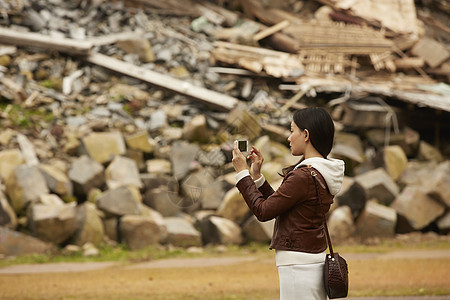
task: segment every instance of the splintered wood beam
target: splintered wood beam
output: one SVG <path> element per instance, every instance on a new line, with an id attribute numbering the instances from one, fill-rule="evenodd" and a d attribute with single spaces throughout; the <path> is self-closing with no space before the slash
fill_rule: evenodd
<path id="1" fill-rule="evenodd" d="M 258 41 L 284 29 L 288 27 L 290 24 L 291 23 L 287 20 L 283 20 L 285 21 L 280 22 L 275 25 L 265 29 L 261 31 L 254 35 L 253 39 L 254 41 Z"/>
<path id="2" fill-rule="evenodd" d="M 92 42 L 87 41 L 53 37 L 37 33 L 27 32 L 21 32 L 2 27 L 0 27 L 0 39 L 1 43 L 19 46 L 44 48 L 45 49 L 77 55 L 86 55 L 90 52 L 94 45 Z"/>
<path id="3" fill-rule="evenodd" d="M 188 82 L 177 79 L 167 75 L 148 70 L 126 62 L 97 53 L 91 53 L 86 59 L 88 62 L 111 70 L 146 82 L 177 93 L 190 97 L 210 106 L 222 111 L 231 111 L 237 104 L 239 100 L 233 97 L 200 87 L 194 85 Z"/>

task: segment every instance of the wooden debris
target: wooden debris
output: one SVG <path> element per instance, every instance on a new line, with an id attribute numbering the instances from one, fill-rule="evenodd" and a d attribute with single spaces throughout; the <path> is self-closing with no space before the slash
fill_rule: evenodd
<path id="1" fill-rule="evenodd" d="M 255 47 L 241 45 L 224 42 L 215 42 L 213 46 L 217 47 L 211 52 L 212 59 L 233 65 L 237 65 L 244 68 L 255 72 L 256 74 L 264 72 L 278 78 L 291 76 L 293 72 L 303 70 L 303 67 L 300 56 L 278 51 L 271 50 Z"/>
<path id="2" fill-rule="evenodd" d="M 273 34 L 286 28 L 290 25 L 290 22 L 287 20 L 285 20 L 273 26 L 261 31 L 255 35 L 253 39 L 254 41 L 258 41 L 268 36 Z"/>
<path id="3" fill-rule="evenodd" d="M 47 49 L 78 55 L 87 55 L 91 50 L 94 46 L 92 42 L 81 40 L 76 40 L 64 38 L 56 38 L 41 34 L 28 32 L 20 32 L 6 28 L 0 27 L 0 40 L 5 44 L 9 44 L 19 46 L 26 46 L 37 47 Z"/>
<path id="4" fill-rule="evenodd" d="M 232 109 L 237 105 L 238 101 L 237 99 L 217 92 L 193 85 L 191 83 L 173 78 L 169 76 L 145 69 L 129 63 L 97 53 L 92 53 L 85 59 L 92 64 L 98 65 L 116 72 L 142 80 L 149 83 L 198 100 L 208 105 L 223 111 L 228 111 Z"/>

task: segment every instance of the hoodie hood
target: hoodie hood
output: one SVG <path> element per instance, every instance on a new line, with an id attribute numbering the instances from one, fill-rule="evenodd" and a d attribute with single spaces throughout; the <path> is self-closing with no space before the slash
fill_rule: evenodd
<path id="1" fill-rule="evenodd" d="M 333 196 L 337 194 L 341 188 L 344 176 L 345 164 L 343 160 L 328 158 L 326 159 L 317 157 L 313 157 L 304 160 L 295 167 L 296 168 L 304 165 L 313 167 L 322 175 L 325 180 L 327 185 L 330 192 Z"/>

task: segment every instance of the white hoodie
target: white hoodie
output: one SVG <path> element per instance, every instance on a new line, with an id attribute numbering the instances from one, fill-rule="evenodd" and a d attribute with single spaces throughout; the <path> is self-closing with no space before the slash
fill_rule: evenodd
<path id="1" fill-rule="evenodd" d="M 324 178 L 330 192 L 333 196 L 337 194 L 341 188 L 344 176 L 345 166 L 344 161 L 338 159 L 328 158 L 326 159 L 318 157 L 313 157 L 304 160 L 297 165 L 295 169 L 303 165 L 310 166 L 316 169 Z"/>

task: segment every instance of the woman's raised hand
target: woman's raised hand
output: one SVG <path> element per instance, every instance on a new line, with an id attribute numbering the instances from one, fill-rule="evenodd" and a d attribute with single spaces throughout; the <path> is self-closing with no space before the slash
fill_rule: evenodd
<path id="1" fill-rule="evenodd" d="M 232 153 L 233 156 L 232 161 L 233 166 L 236 172 L 239 173 L 239 172 L 244 170 L 247 169 L 247 162 L 245 157 L 242 153 L 238 148 L 238 143 L 236 140 L 234 143 L 234 147 Z"/>
<path id="2" fill-rule="evenodd" d="M 261 176 L 261 167 L 264 160 L 264 159 L 261 153 L 258 149 L 253 146 L 252 145 L 252 149 L 249 155 L 250 160 L 251 158 L 252 163 L 250 169 L 250 174 L 253 180 L 258 180 Z"/>

